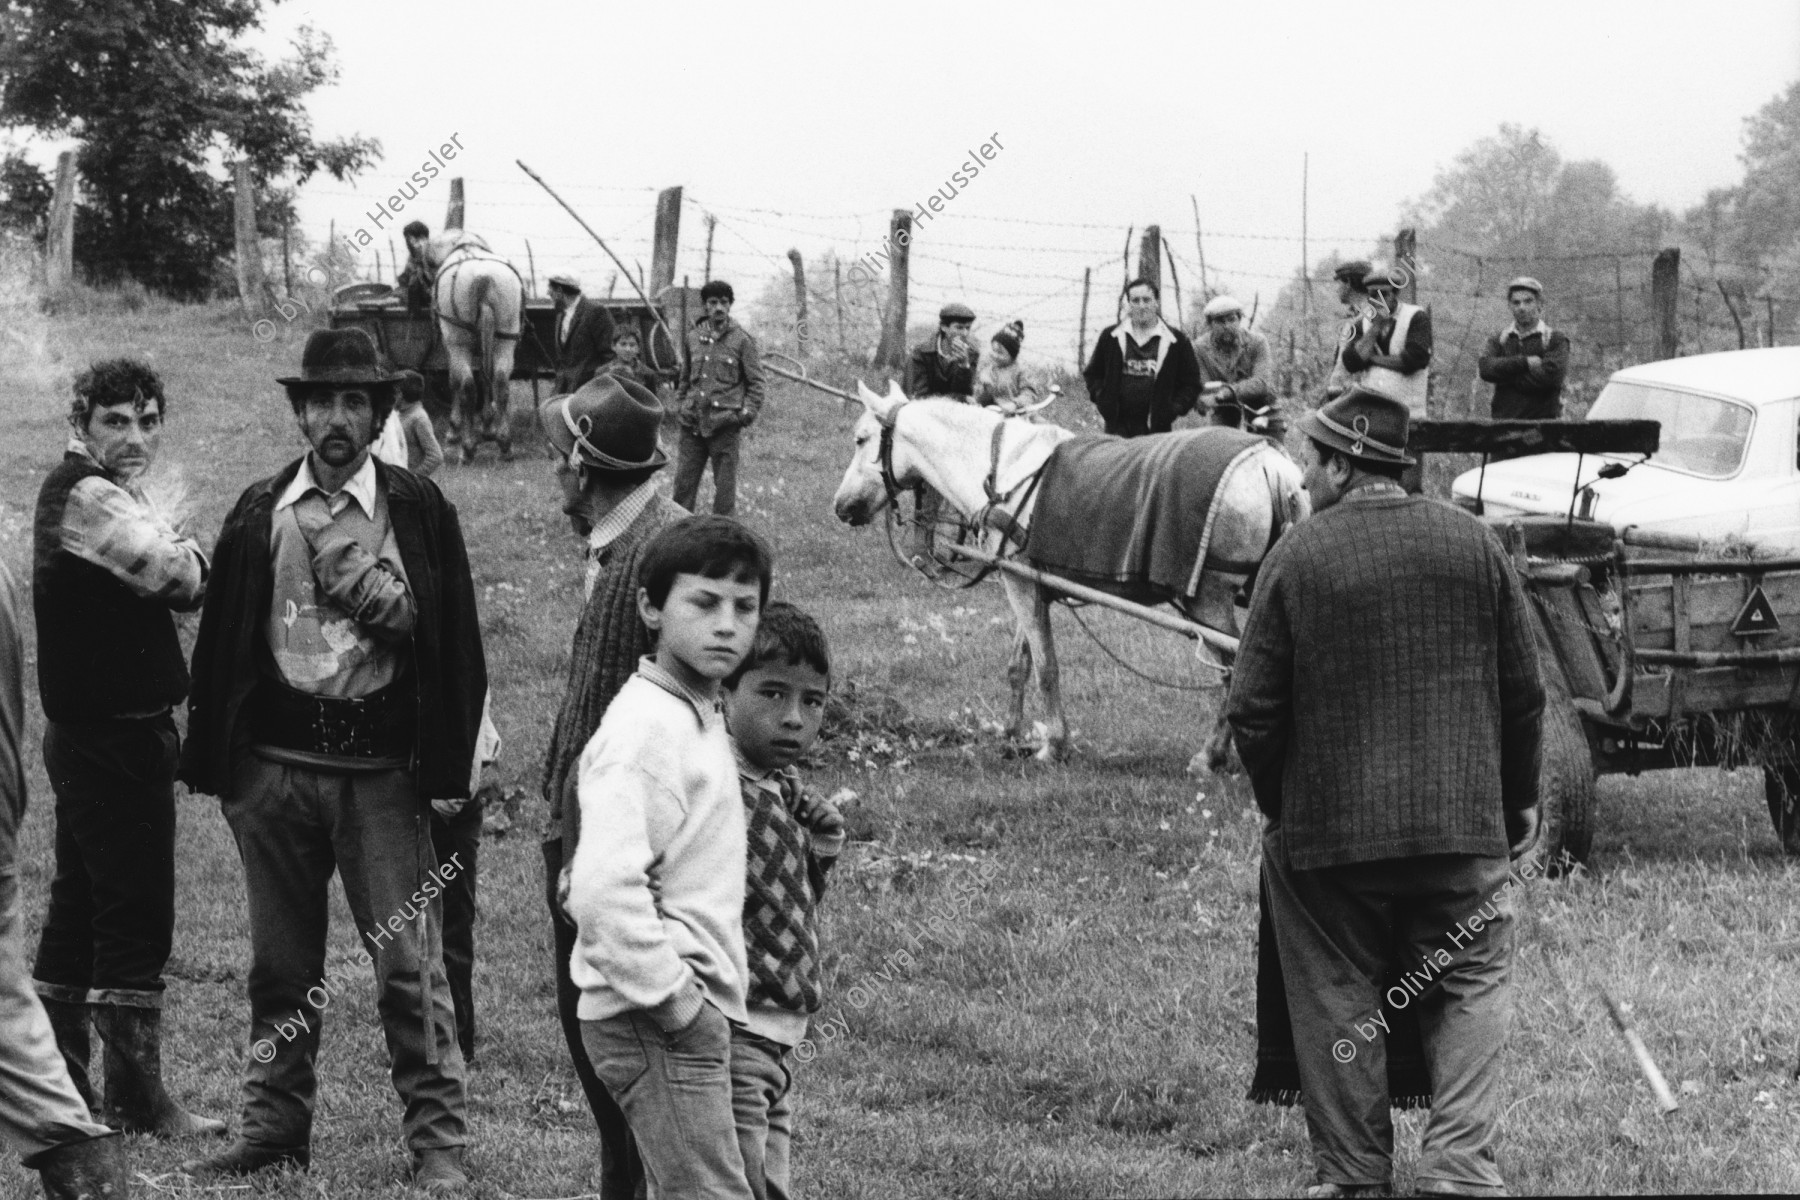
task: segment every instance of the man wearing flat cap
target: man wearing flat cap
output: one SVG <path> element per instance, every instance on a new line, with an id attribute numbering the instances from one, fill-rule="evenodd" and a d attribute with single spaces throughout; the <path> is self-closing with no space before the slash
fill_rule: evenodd
<path id="1" fill-rule="evenodd" d="M 1479 363 L 1479 378 L 1494 385 L 1490 414 L 1496 419 L 1556 420 L 1561 416 L 1561 395 L 1570 356 L 1570 345 L 1566 334 L 1550 328 L 1542 319 L 1543 287 L 1537 279 L 1523 275 L 1507 284 L 1507 297 L 1514 321 L 1489 339 Z"/>
<path id="2" fill-rule="evenodd" d="M 579 832 L 580 807 L 572 796 L 573 767 L 614 697 L 656 640 L 641 620 L 637 604 L 639 563 L 645 546 L 663 529 L 688 514 L 656 491 L 655 477 L 668 461 L 657 440 L 664 412 L 653 393 L 632 381 L 602 375 L 572 395 L 553 397 L 539 409 L 540 424 L 552 450 L 562 509 L 585 544 L 584 602 L 573 643 L 565 693 L 550 741 L 541 786 L 551 814 L 543 847 L 546 883 L 554 937 L 557 1006 L 564 1036 L 603 1143 L 601 1196 L 608 1200 L 629 1200 L 643 1175 L 626 1118 L 594 1070 L 584 1045 L 577 1008 L 581 993 L 569 974 L 577 930 L 561 903 Z"/>
<path id="3" fill-rule="evenodd" d="M 1227 716 L 1265 822 L 1263 885 L 1277 949 L 1318 1179 L 1310 1195 L 1390 1194 L 1392 1143 L 1382 988 L 1404 974 L 1415 983 L 1398 1004 L 1416 1013 L 1435 1103 L 1424 1132 L 1416 1176 L 1421 1194 L 1504 1195 L 1495 1153 L 1501 1111 L 1498 1060 L 1510 1019 L 1509 975 L 1514 941 L 1508 865 L 1536 842 L 1542 687 L 1527 600 L 1507 554 L 1482 522 L 1454 508 L 1404 492 L 1397 479 L 1407 464 L 1408 410 L 1392 397 L 1354 388 L 1296 423 L 1307 438 L 1305 476 L 1314 515 L 1282 537 L 1261 568 L 1235 666 Z"/>
<path id="4" fill-rule="evenodd" d="M 742 435 L 757 420 L 764 398 L 765 381 L 757 341 L 730 316 L 735 297 L 731 284 L 717 279 L 707 282 L 699 291 L 705 312 L 687 333 L 687 347 L 676 388 L 680 431 L 673 495 L 675 503 L 690 511 L 695 508 L 699 486 L 708 462 L 712 467 L 714 487 L 712 509 L 715 514 L 728 515 L 735 513 L 735 490 Z"/>
<path id="5" fill-rule="evenodd" d="M 1245 328 L 1243 306 L 1234 296 L 1222 295 L 1210 299 L 1201 311 L 1205 327 L 1193 342 L 1200 373 L 1202 400 L 1210 406 L 1209 423 L 1237 428 L 1264 422 L 1272 418 L 1275 395 L 1269 383 L 1269 355 L 1266 337 Z"/>
<path id="6" fill-rule="evenodd" d="M 950 302 L 940 309 L 937 333 L 911 350 L 904 374 L 903 391 L 910 398 L 943 397 L 972 400 L 979 366 L 979 351 L 970 335 L 976 314 L 962 302 Z M 925 483 L 916 488 L 912 545 L 913 560 L 920 569 L 935 577 L 942 570 L 934 559 L 935 527 L 942 510 L 942 495 Z"/>
<path id="7" fill-rule="evenodd" d="M 560 273 L 550 276 L 549 289 L 557 315 L 556 329 L 554 390 L 558 395 L 572 393 L 592 379 L 612 356 L 613 323 L 604 306 L 584 296 L 578 279 L 571 274 Z"/>
<path id="8" fill-rule="evenodd" d="M 396 377 L 380 369 L 374 340 L 363 329 L 317 330 L 307 339 L 300 375 L 280 379 L 309 452 L 242 493 L 220 532 L 193 656 L 188 738 L 179 775 L 196 792 L 218 795 L 244 864 L 252 956 L 249 983 L 251 1042 L 239 1139 L 220 1155 L 183 1166 L 200 1175 L 238 1175 L 309 1163 L 321 1022 L 331 995 L 350 981 L 326 974 L 327 888 L 336 870 L 362 941 L 359 965 L 373 968 L 394 1086 L 405 1104 L 403 1128 L 416 1185 L 435 1192 L 467 1188 L 461 1159 L 467 1135 L 464 1069 L 442 957 L 443 888 L 461 866 L 437 861 L 429 829 L 430 798 L 467 798 L 488 680 L 473 586 L 456 510 L 431 481 L 374 459 L 368 449 L 393 408 Z"/>
<path id="9" fill-rule="evenodd" d="M 1355 385 L 1387 394 L 1405 404 L 1413 421 L 1427 417 L 1429 368 L 1433 350 L 1433 330 L 1429 312 L 1417 305 L 1401 302 L 1400 293 L 1407 280 L 1406 267 L 1385 267 L 1378 264 L 1365 270 L 1360 286 L 1367 303 L 1361 314 L 1344 327 L 1326 393 L 1328 399 Z"/>

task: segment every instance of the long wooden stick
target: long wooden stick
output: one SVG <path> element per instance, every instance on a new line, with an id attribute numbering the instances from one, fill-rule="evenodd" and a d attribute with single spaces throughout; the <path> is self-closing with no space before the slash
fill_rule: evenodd
<path id="1" fill-rule="evenodd" d="M 761 364 L 765 370 L 838 398 L 843 401 L 859 405 L 863 402 L 858 397 L 840 389 L 816 381 L 802 374 L 787 369 L 766 360 Z"/>
<path id="2" fill-rule="evenodd" d="M 638 281 L 595 230 L 534 171 L 521 160 L 515 160 L 517 165 L 536 182 L 589 233 L 632 285 L 649 310 L 656 324 L 661 327 L 669 339 L 671 345 L 679 348 L 682 344 L 668 327 L 657 305 L 651 301 Z"/>
<path id="3" fill-rule="evenodd" d="M 1678 1110 L 1680 1105 L 1642 1039 L 1619 1004 L 1608 991 L 1601 987 L 1600 993 L 1614 1025 L 1628 1045 L 1639 1069 L 1652 1091 L 1663 1114 L 1667 1114 Z"/>
<path id="4" fill-rule="evenodd" d="M 1238 639 L 1203 625 L 1051 575 L 1030 566 L 962 544 L 945 544 L 942 549 L 989 565 L 998 569 L 1084 601 L 1121 612 L 1162 628 L 1205 643 L 1224 652 L 1235 654 L 1239 646 Z"/>

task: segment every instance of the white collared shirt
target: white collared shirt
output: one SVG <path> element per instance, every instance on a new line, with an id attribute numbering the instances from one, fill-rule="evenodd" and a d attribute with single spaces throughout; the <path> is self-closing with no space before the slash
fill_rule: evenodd
<path id="1" fill-rule="evenodd" d="M 327 494 L 317 482 L 310 468 L 311 456 L 310 452 L 303 460 L 294 478 L 276 501 L 274 508 L 279 511 L 297 503 L 315 489 L 324 497 L 333 516 L 342 510 L 344 503 L 354 500 L 361 508 L 365 516 L 372 519 L 375 515 L 376 493 L 376 477 L 373 454 L 366 455 L 362 465 L 338 492 Z"/>
<path id="2" fill-rule="evenodd" d="M 1509 323 L 1501 333 L 1501 339 L 1503 343 L 1508 337 L 1516 337 L 1521 343 L 1533 335 L 1541 334 L 1547 349 L 1550 337 L 1553 331 L 1540 317 L 1533 327 L 1522 332 L 1517 328 L 1516 323 Z"/>
<path id="3" fill-rule="evenodd" d="M 559 316 L 557 338 L 559 345 L 567 341 L 574 313 L 581 298 L 579 293 L 572 298 Z"/>

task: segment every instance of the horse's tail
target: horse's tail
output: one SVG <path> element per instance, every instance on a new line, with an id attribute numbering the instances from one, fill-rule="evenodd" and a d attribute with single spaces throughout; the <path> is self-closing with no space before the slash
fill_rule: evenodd
<path id="1" fill-rule="evenodd" d="M 481 390 L 484 410 L 495 402 L 495 386 L 493 376 L 496 370 L 495 346 L 498 316 L 497 308 L 498 297 L 493 294 L 494 286 L 492 279 L 485 272 L 476 276 L 472 299 L 476 315 L 480 361 Z"/>

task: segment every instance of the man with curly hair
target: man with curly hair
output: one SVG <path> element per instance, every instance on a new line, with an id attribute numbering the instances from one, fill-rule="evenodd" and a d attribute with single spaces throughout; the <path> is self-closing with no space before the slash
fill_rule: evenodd
<path id="1" fill-rule="evenodd" d="M 34 969 L 34 979 L 72 1079 L 89 1106 L 90 1018 L 105 1047 L 105 1081 L 98 1112 L 111 1127 L 167 1138 L 226 1132 L 224 1123 L 191 1114 L 169 1096 L 161 1082 L 161 1015 L 174 921 L 176 808 L 173 788 L 180 744 L 172 709 L 188 696 L 189 676 L 171 612 L 200 606 L 210 564 L 197 543 L 174 527 L 139 485 L 158 453 L 167 403 L 162 381 L 152 367 L 134 358 L 98 361 L 76 378 L 66 455 L 43 483 L 36 509 L 33 572 L 40 694 L 47 721 L 42 750 L 55 798 L 55 871 Z"/>

